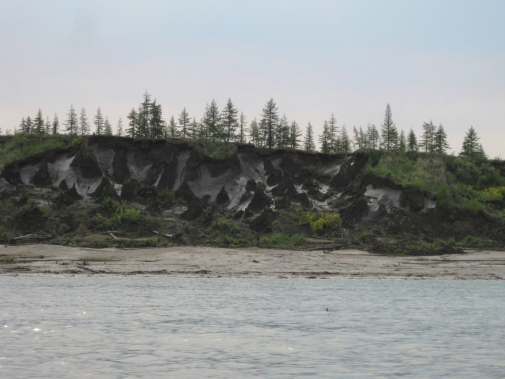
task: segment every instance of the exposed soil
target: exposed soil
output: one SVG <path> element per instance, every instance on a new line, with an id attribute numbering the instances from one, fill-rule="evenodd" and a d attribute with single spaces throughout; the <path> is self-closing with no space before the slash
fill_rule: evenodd
<path id="1" fill-rule="evenodd" d="M 41 242 L 73 246 L 104 248 L 142 247 L 184 245 L 235 247 L 254 246 L 312 250 L 328 246 L 360 249 L 388 255 L 426 255 L 457 254 L 472 244 L 481 248 L 505 249 L 505 220 L 482 213 L 473 214 L 464 210 L 438 208 L 435 196 L 368 174 L 366 168 L 369 157 L 366 153 L 342 154 L 321 154 L 290 150 L 267 150 L 248 145 L 229 145 L 210 153 L 205 144 L 175 140 L 138 141 L 127 138 L 97 136 L 84 139 L 79 146 L 51 151 L 9 164 L 0 175 L 0 242 L 14 244 Z M 338 212 L 343 220 L 342 228 L 321 233 L 316 240 L 306 218 L 307 212 Z"/>
<path id="2" fill-rule="evenodd" d="M 373 254 L 357 250 L 321 251 L 296 251 L 280 249 L 273 250 L 269 249 L 247 248 L 241 249 L 183 246 L 163 248 L 137 249 L 118 249 L 114 248 L 98 249 L 43 245 L 18 246 L 0 247 L 0 275 L 74 274 L 85 275 L 166 275 L 178 277 L 254 277 L 326 279 L 352 278 L 405 279 L 456 279 L 505 280 L 505 252 L 489 251 L 467 251 L 462 254 L 421 257 L 396 257 Z"/>

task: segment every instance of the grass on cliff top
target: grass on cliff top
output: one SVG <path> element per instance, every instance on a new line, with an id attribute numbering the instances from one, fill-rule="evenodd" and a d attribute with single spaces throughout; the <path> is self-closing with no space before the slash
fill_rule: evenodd
<path id="1" fill-rule="evenodd" d="M 14 162 L 20 160 L 52 150 L 67 148 L 78 145 L 83 139 L 83 137 L 67 135 L 62 135 L 58 134 L 54 135 L 42 135 L 19 133 L 9 138 L 4 138 L 0 146 L 0 172 L 9 164 Z"/>
<path id="2" fill-rule="evenodd" d="M 377 152 L 371 155 L 366 171 L 381 178 L 386 178 L 400 185 L 423 191 L 436 197 L 439 205 L 443 208 L 451 208 L 456 207 L 469 210 L 473 213 L 486 210 L 494 213 L 502 207 L 498 205 L 505 200 L 505 177 L 501 175 L 500 170 L 487 160 L 474 160 L 463 157 L 459 157 L 435 154 L 419 153 Z"/>

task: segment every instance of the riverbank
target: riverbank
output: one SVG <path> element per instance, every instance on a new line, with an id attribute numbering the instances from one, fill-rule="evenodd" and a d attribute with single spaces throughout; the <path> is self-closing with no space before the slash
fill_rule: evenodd
<path id="1" fill-rule="evenodd" d="M 48 245 L 0 246 L 0 275 L 78 274 L 91 275 L 167 275 L 181 277 L 214 277 L 239 278 L 243 277 L 304 278 L 384 278 L 505 280 L 505 252 L 491 251 L 467 251 L 461 254 L 419 257 L 404 257 L 379 255 L 357 250 L 340 250 L 331 252 L 317 251 L 298 251 L 250 248 L 245 249 L 182 246 L 161 248 L 127 249 L 108 248 L 102 249 Z"/>

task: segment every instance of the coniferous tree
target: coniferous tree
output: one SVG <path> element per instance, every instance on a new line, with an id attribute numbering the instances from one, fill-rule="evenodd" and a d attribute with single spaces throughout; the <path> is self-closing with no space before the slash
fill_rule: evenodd
<path id="1" fill-rule="evenodd" d="M 256 146 L 261 146 L 261 141 L 260 130 L 259 125 L 256 118 L 254 118 L 251 122 L 249 129 L 249 134 L 251 142 Z"/>
<path id="2" fill-rule="evenodd" d="M 40 134 L 44 134 L 45 130 L 44 123 L 41 110 L 39 109 L 36 116 L 33 120 L 33 133 Z"/>
<path id="3" fill-rule="evenodd" d="M 100 107 L 98 107 L 96 114 L 94 117 L 95 132 L 97 135 L 101 135 L 104 134 L 104 120 Z"/>
<path id="4" fill-rule="evenodd" d="M 120 117 L 117 124 L 116 132 L 117 136 L 123 136 L 124 130 L 123 132 L 123 127 L 122 120 Z"/>
<path id="5" fill-rule="evenodd" d="M 126 130 L 126 134 L 132 138 L 138 137 L 137 136 L 138 116 L 138 114 L 134 108 L 130 111 L 130 112 L 127 117 L 129 121 L 128 126 L 130 126 Z"/>
<path id="6" fill-rule="evenodd" d="M 298 149 L 300 146 L 300 137 L 302 136 L 302 132 L 297 122 L 293 120 L 290 126 L 290 135 L 289 146 L 293 149 Z"/>
<path id="7" fill-rule="evenodd" d="M 179 135 L 176 123 L 175 122 L 174 116 L 172 115 L 169 122 L 168 129 L 168 138 L 177 138 Z"/>
<path id="8" fill-rule="evenodd" d="M 24 117 L 23 117 L 21 122 L 18 128 L 18 133 L 27 133 L 26 122 Z"/>
<path id="9" fill-rule="evenodd" d="M 33 122 L 30 116 L 27 116 L 26 120 L 25 121 L 26 133 L 33 133 Z"/>
<path id="10" fill-rule="evenodd" d="M 205 135 L 204 130 L 202 130 L 200 123 L 197 122 L 196 117 L 193 117 L 192 121 L 190 125 L 190 138 L 200 140 L 205 140 Z"/>
<path id="11" fill-rule="evenodd" d="M 67 115 L 68 117 L 65 123 L 66 128 L 68 133 L 74 135 L 78 134 L 78 124 L 77 115 L 74 109 L 73 105 L 72 104 L 70 110 Z"/>
<path id="12" fill-rule="evenodd" d="M 289 146 L 290 134 L 289 124 L 286 115 L 284 114 L 280 119 L 276 127 L 275 132 L 275 136 L 276 146 L 279 148 L 284 148 Z"/>
<path id="13" fill-rule="evenodd" d="M 89 134 L 90 130 L 90 128 L 87 116 L 86 115 L 85 109 L 84 106 L 81 110 L 79 124 L 79 134 L 84 135 L 85 135 Z"/>
<path id="14" fill-rule="evenodd" d="M 407 146 L 407 150 L 410 151 L 418 151 L 417 138 L 412 128 L 411 128 L 409 132 Z"/>
<path id="15" fill-rule="evenodd" d="M 223 135 L 222 135 L 221 139 L 225 142 L 235 141 L 237 139 L 237 135 L 236 131 L 238 127 L 238 121 L 237 114 L 238 116 L 238 111 L 234 106 L 230 98 L 222 112 L 221 119 L 222 131 Z"/>
<path id="16" fill-rule="evenodd" d="M 262 118 L 260 122 L 260 126 L 265 140 L 265 146 L 270 149 L 275 146 L 275 128 L 279 121 L 278 110 L 276 104 L 273 99 L 270 99 L 265 106 L 263 110 Z"/>
<path id="17" fill-rule="evenodd" d="M 336 144 L 338 137 L 339 132 L 336 117 L 335 119 L 334 113 L 332 113 L 329 120 L 328 121 L 329 134 L 330 142 L 329 140 L 330 147 L 332 152 L 336 152 Z"/>
<path id="18" fill-rule="evenodd" d="M 310 122 L 309 122 L 307 126 L 306 131 L 304 145 L 304 149 L 307 151 L 311 152 L 315 151 L 316 147 L 315 146 L 314 139 L 313 128 Z"/>
<path id="19" fill-rule="evenodd" d="M 480 139 L 472 125 L 464 137 L 461 154 L 459 155 L 471 158 L 485 158 L 486 156 L 482 146 L 479 142 Z"/>
<path id="20" fill-rule="evenodd" d="M 331 131 L 329 127 L 329 125 L 327 121 L 325 121 L 323 126 L 323 130 L 321 135 L 319 137 L 319 141 L 321 148 L 321 152 L 327 154 L 332 152 L 332 144 Z"/>
<path id="21" fill-rule="evenodd" d="M 157 139 L 163 138 L 164 134 L 165 121 L 163 120 L 161 104 L 157 104 L 155 99 L 151 104 L 151 116 L 149 122 L 150 138 Z"/>
<path id="22" fill-rule="evenodd" d="M 368 124 L 367 131 L 369 144 L 369 148 L 375 150 L 379 149 L 380 147 L 380 136 L 379 132 L 374 124 L 370 125 L 371 124 Z"/>
<path id="23" fill-rule="evenodd" d="M 441 123 L 434 135 L 434 152 L 441 154 L 446 154 L 448 149 L 450 148 L 450 147 L 447 141 L 447 136 L 443 127 Z"/>
<path id="24" fill-rule="evenodd" d="M 146 138 L 144 139 L 150 138 L 151 134 L 150 126 L 150 122 L 152 113 L 152 106 L 151 97 L 147 91 L 146 91 L 144 95 L 144 100 L 139 106 L 138 112 L 137 131 L 137 138 Z"/>
<path id="25" fill-rule="evenodd" d="M 47 134 L 51 134 L 51 124 L 49 116 L 47 116 L 45 125 L 44 129 L 45 129 L 44 133 Z"/>
<path id="26" fill-rule="evenodd" d="M 216 101 L 213 99 L 210 104 L 206 107 L 205 114 L 203 120 L 204 127 L 206 128 L 206 139 L 210 139 L 212 141 L 216 141 L 223 140 L 224 134 L 221 119 L 221 117 Z"/>
<path id="27" fill-rule="evenodd" d="M 59 121 L 58 116 L 55 112 L 54 118 L 53 116 L 52 129 L 52 134 L 54 135 L 59 133 Z"/>
<path id="28" fill-rule="evenodd" d="M 424 122 L 423 125 L 423 133 L 421 137 L 420 143 L 423 150 L 430 153 L 434 151 L 435 147 L 435 145 L 434 141 L 435 137 L 436 127 L 434 126 L 432 121 L 428 122 L 430 123 Z"/>
<path id="29" fill-rule="evenodd" d="M 112 128 L 110 123 L 108 119 L 108 116 L 106 116 L 104 123 L 104 127 L 103 134 L 109 136 L 110 136 L 114 133 L 112 133 Z"/>
<path id="30" fill-rule="evenodd" d="M 398 150 L 401 152 L 406 152 L 407 148 L 407 142 L 405 134 L 402 128 L 398 141 Z"/>
<path id="31" fill-rule="evenodd" d="M 341 129 L 341 131 L 339 139 L 339 144 L 338 142 L 340 152 L 347 153 L 351 152 L 351 141 L 348 135 L 347 130 L 345 125 L 343 125 Z"/>
<path id="32" fill-rule="evenodd" d="M 246 143 L 247 141 L 246 135 L 247 133 L 246 120 L 245 116 L 242 111 L 240 116 L 239 125 L 239 143 Z"/>
<path id="33" fill-rule="evenodd" d="M 190 133 L 189 128 L 191 121 L 191 120 L 188 113 L 184 107 L 178 119 L 179 129 L 179 133 L 180 137 L 184 138 L 188 138 Z"/>
<path id="34" fill-rule="evenodd" d="M 392 118 L 392 113 L 389 104 L 387 104 L 386 112 L 385 113 L 384 122 L 382 126 L 382 145 L 384 149 L 389 151 L 392 150 L 396 150 L 398 141 L 398 132 Z"/>

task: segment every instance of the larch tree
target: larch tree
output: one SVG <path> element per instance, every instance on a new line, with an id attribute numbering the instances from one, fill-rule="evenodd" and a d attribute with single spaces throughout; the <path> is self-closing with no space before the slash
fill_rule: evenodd
<path id="1" fill-rule="evenodd" d="M 33 131 L 33 122 L 30 116 L 27 116 L 26 120 L 25 121 L 25 127 L 26 133 L 32 133 Z"/>
<path id="2" fill-rule="evenodd" d="M 169 121 L 168 128 L 167 137 L 170 138 L 176 138 L 179 136 L 179 132 L 173 115 L 172 115 Z"/>
<path id="3" fill-rule="evenodd" d="M 113 134 L 111 125 L 108 119 L 108 115 L 107 117 L 106 115 L 104 123 L 104 127 L 103 134 L 109 136 L 111 136 Z"/>
<path id="4" fill-rule="evenodd" d="M 123 125 L 122 120 L 120 117 L 117 124 L 116 132 L 117 136 L 123 136 L 124 131 L 123 130 Z"/>
<path id="5" fill-rule="evenodd" d="M 27 133 L 26 122 L 24 117 L 23 117 L 21 122 L 18 128 L 18 132 L 21 133 Z"/>
<path id="6" fill-rule="evenodd" d="M 262 117 L 260 122 L 260 126 L 264 136 L 265 140 L 265 146 L 271 150 L 275 145 L 275 128 L 279 121 L 278 110 L 277 106 L 273 99 L 270 99 L 267 103 L 263 109 Z"/>
<path id="7" fill-rule="evenodd" d="M 52 134 L 54 135 L 59 133 L 59 121 L 58 116 L 55 112 L 54 118 L 53 116 L 52 129 Z"/>
<path id="8" fill-rule="evenodd" d="M 101 111 L 100 107 L 98 107 L 97 111 L 94 117 L 95 132 L 97 135 L 101 135 L 104 134 L 104 118 Z"/>
<path id="9" fill-rule="evenodd" d="M 239 133 L 238 140 L 240 144 L 248 142 L 246 136 L 247 134 L 246 118 L 242 111 L 240 116 L 239 123 Z"/>
<path id="10" fill-rule="evenodd" d="M 196 119 L 194 116 L 190 125 L 190 138 L 199 140 L 203 140 L 205 139 L 204 130 L 203 131 L 201 125 Z"/>
<path id="11" fill-rule="evenodd" d="M 460 155 L 470 158 L 485 158 L 486 156 L 482 146 L 479 142 L 480 139 L 472 125 L 467 132 L 464 138 Z"/>
<path id="12" fill-rule="evenodd" d="M 336 142 L 338 138 L 339 130 L 337 123 L 337 121 L 334 115 L 334 113 L 332 113 L 328 121 L 328 125 L 329 131 L 328 133 L 330 141 L 329 142 L 331 151 L 334 152 L 336 151 Z"/>
<path id="13" fill-rule="evenodd" d="M 328 121 L 325 121 L 323 127 L 322 133 L 319 137 L 319 141 L 321 148 L 321 152 L 327 154 L 332 152 L 332 141 L 331 132 L 329 126 Z"/>
<path id="14" fill-rule="evenodd" d="M 49 116 L 47 116 L 46 119 L 45 128 L 44 126 L 45 132 L 45 134 L 51 134 L 51 128 L 52 130 L 51 123 Z"/>
<path id="15" fill-rule="evenodd" d="M 275 129 L 275 141 L 276 147 L 281 148 L 285 148 L 289 146 L 290 133 L 289 132 L 289 125 L 288 120 L 285 114 L 280 118 L 280 119 Z"/>
<path id="16" fill-rule="evenodd" d="M 223 131 L 221 119 L 221 115 L 217 104 L 214 98 L 209 105 L 207 105 L 204 116 L 202 122 L 206 130 L 206 139 L 210 139 L 212 141 L 219 141 L 223 139 Z"/>
<path id="17" fill-rule="evenodd" d="M 407 150 L 412 152 L 418 150 L 417 138 L 412 128 L 411 128 L 408 135 L 407 148 Z"/>
<path id="18" fill-rule="evenodd" d="M 380 147 L 380 134 L 375 125 L 373 123 L 372 125 L 368 124 L 367 131 L 369 144 L 369 148 L 374 150 L 378 150 Z"/>
<path id="19" fill-rule="evenodd" d="M 222 112 L 221 117 L 222 131 L 223 135 L 221 138 L 224 142 L 228 143 L 237 139 L 237 129 L 239 125 L 238 120 L 238 111 L 235 107 L 229 98 L 228 101 Z"/>
<path id="20" fill-rule="evenodd" d="M 313 128 L 310 122 L 309 122 L 306 129 L 304 144 L 304 150 L 311 152 L 315 151 L 316 149 L 315 145 L 314 138 Z"/>
<path id="21" fill-rule="evenodd" d="M 251 122 L 249 128 L 249 133 L 250 141 L 256 146 L 261 146 L 260 131 L 259 125 L 256 118 L 254 118 Z"/>
<path id="22" fill-rule="evenodd" d="M 339 151 L 344 153 L 348 153 L 351 152 L 351 141 L 349 136 L 347 132 L 347 128 L 344 124 L 341 128 L 340 135 L 338 141 Z"/>
<path id="23" fill-rule="evenodd" d="M 39 109 L 37 113 L 37 114 L 33 120 L 33 133 L 40 134 L 44 134 L 45 131 L 44 122 L 42 115 L 41 109 Z"/>
<path id="24" fill-rule="evenodd" d="M 73 106 L 72 104 L 69 111 L 67 115 L 67 119 L 65 123 L 66 129 L 69 134 L 76 135 L 78 134 L 78 122 L 77 115 Z"/>
<path id="25" fill-rule="evenodd" d="M 151 95 L 146 91 L 144 95 L 144 99 L 142 103 L 140 103 L 139 108 L 137 114 L 137 123 L 136 138 L 142 138 L 146 139 L 151 137 L 151 126 L 152 108 Z"/>
<path id="26" fill-rule="evenodd" d="M 149 131 L 150 129 L 149 137 L 155 139 L 159 139 L 164 137 L 165 120 L 163 120 L 162 109 L 161 104 L 157 104 L 155 99 L 151 104 L 151 116 L 149 122 Z"/>
<path id="27" fill-rule="evenodd" d="M 184 138 L 188 138 L 189 134 L 189 128 L 191 120 L 187 111 L 185 107 L 184 107 L 178 118 L 179 131 L 180 137 Z"/>
<path id="28" fill-rule="evenodd" d="M 423 134 L 421 135 L 420 144 L 422 149 L 426 152 L 430 153 L 434 151 L 435 147 L 435 142 L 434 144 L 436 128 L 432 121 L 428 122 L 430 123 L 424 122 L 422 127 L 423 129 Z"/>
<path id="29" fill-rule="evenodd" d="M 297 149 L 299 148 L 301 143 L 300 138 L 302 135 L 302 131 L 297 122 L 296 121 L 292 121 L 290 127 L 289 147 L 293 149 Z"/>
<path id="30" fill-rule="evenodd" d="M 434 135 L 434 152 L 438 153 L 439 154 L 446 154 L 448 149 L 450 149 L 450 146 L 447 140 L 447 135 L 442 125 L 443 124 L 440 124 Z"/>
<path id="31" fill-rule="evenodd" d="M 89 133 L 90 131 L 90 127 L 86 113 L 84 106 L 81 110 L 79 121 L 79 134 L 84 135 L 90 134 Z"/>
<path id="32" fill-rule="evenodd" d="M 402 128 L 400 135 L 398 139 L 398 151 L 402 152 L 406 152 L 407 148 L 407 140 L 404 132 Z"/>
<path id="33" fill-rule="evenodd" d="M 382 136 L 382 147 L 386 150 L 390 151 L 391 150 L 396 150 L 398 142 L 398 132 L 392 118 L 392 114 L 391 109 L 389 104 L 387 104 L 384 119 L 384 123 L 382 124 L 382 128 L 381 132 Z"/>
<path id="34" fill-rule="evenodd" d="M 129 120 L 128 125 L 128 127 L 125 132 L 129 137 L 133 138 L 137 137 L 138 116 L 138 114 L 134 108 L 133 108 L 127 116 L 128 120 Z M 96 124 L 96 116 L 95 118 L 95 126 Z"/>

